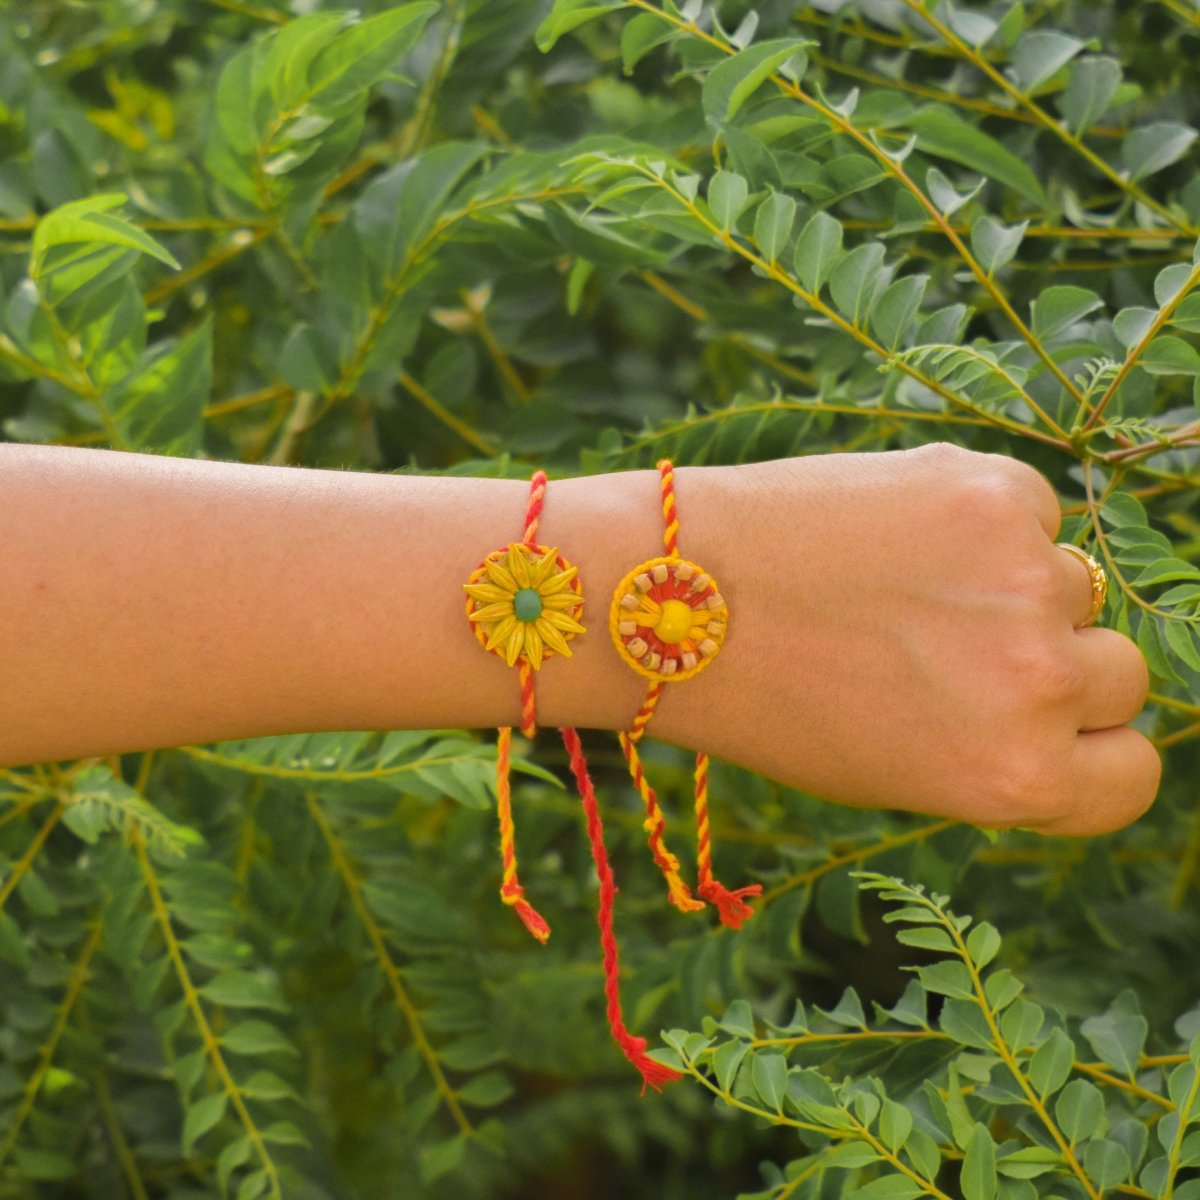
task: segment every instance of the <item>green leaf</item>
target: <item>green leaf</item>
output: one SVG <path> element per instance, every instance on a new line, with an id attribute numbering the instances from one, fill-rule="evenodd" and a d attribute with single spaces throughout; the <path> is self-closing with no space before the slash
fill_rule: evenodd
<path id="1" fill-rule="evenodd" d="M 888 1174 L 854 1188 L 855 1200 L 911 1200 L 924 1194 L 924 1189 L 909 1177 L 898 1174 Z"/>
<path id="2" fill-rule="evenodd" d="M 939 1019 L 939 1025 L 943 1031 L 962 1044 L 987 1051 L 994 1050 L 992 1034 L 982 1011 L 978 1004 L 972 1000 L 949 998 L 943 1004 Z"/>
<path id="3" fill-rule="evenodd" d="M 1167 619 L 1164 623 L 1164 632 L 1168 647 L 1176 653 L 1182 661 L 1194 670 L 1200 671 L 1200 646 L 1197 642 L 1200 632 L 1194 623 Z"/>
<path id="4" fill-rule="evenodd" d="M 809 293 L 818 294 L 842 254 L 843 229 L 839 221 L 822 211 L 818 211 L 807 222 L 797 240 L 794 253 L 794 270 Z"/>
<path id="5" fill-rule="evenodd" d="M 975 994 L 972 980 L 966 966 L 960 961 L 947 961 L 920 968 L 917 973 L 922 985 L 927 991 L 958 998 L 973 999 Z"/>
<path id="6" fill-rule="evenodd" d="M 1084 1079 L 1074 1079 L 1061 1091 L 1055 1104 L 1055 1115 L 1062 1131 L 1072 1145 L 1090 1138 L 1102 1136 L 1106 1130 L 1105 1109 L 1103 1096 L 1096 1086 Z"/>
<path id="7" fill-rule="evenodd" d="M 1045 1014 L 1041 1007 L 1023 998 L 1018 998 L 1004 1013 L 1000 1022 L 1001 1035 L 1006 1043 L 1014 1053 L 1018 1054 L 1028 1046 L 1037 1036 L 1044 1022 Z"/>
<path id="8" fill-rule="evenodd" d="M 1032 171 L 1023 161 L 986 133 L 941 106 L 927 106 L 918 110 L 906 121 L 906 127 L 917 136 L 917 147 L 925 153 L 950 160 L 977 171 L 1039 205 L 1045 202 L 1042 186 Z"/>
<path id="9" fill-rule="evenodd" d="M 1028 227 L 1028 220 L 1017 225 L 1005 226 L 986 213 L 975 221 L 971 229 L 971 249 L 982 268 L 989 278 L 1014 258 Z"/>
<path id="10" fill-rule="evenodd" d="M 182 1154 L 186 1158 L 191 1156 L 195 1142 L 204 1134 L 217 1125 L 225 1114 L 229 1095 L 225 1092 L 204 1096 L 188 1109 L 183 1127 L 182 1142 Z"/>
<path id="11" fill-rule="evenodd" d="M 782 38 L 755 43 L 720 62 L 705 78 L 701 97 L 704 114 L 708 120 L 723 123 L 731 121 L 745 102 L 759 86 L 777 72 L 782 65 L 797 55 L 802 56 L 795 73 L 799 77 L 807 63 L 802 54 L 805 48 L 815 43 L 799 38 Z"/>
<path id="12" fill-rule="evenodd" d="M 786 1059 L 782 1054 L 774 1052 L 759 1052 L 752 1059 L 751 1078 L 756 1091 L 766 1106 L 780 1113 L 788 1084 L 788 1068 Z"/>
<path id="13" fill-rule="evenodd" d="M 1126 988 L 1112 1002 L 1104 1014 L 1088 1017 L 1081 1024 L 1080 1031 L 1099 1059 L 1130 1079 L 1134 1079 L 1148 1034 L 1148 1023 L 1141 1013 L 1136 992 Z"/>
<path id="14" fill-rule="evenodd" d="M 230 1178 L 233 1172 L 248 1161 L 253 1151 L 253 1144 L 249 1136 L 242 1136 L 224 1146 L 217 1160 L 217 1172 L 219 1188 L 223 1197 L 227 1192 Z"/>
<path id="15" fill-rule="evenodd" d="M 439 7 L 438 3 L 421 1 L 385 11 L 355 23 L 337 35 L 312 61 L 307 73 L 305 100 L 316 108 L 326 111 L 340 107 L 348 100 L 381 80 L 397 60 L 415 44 L 428 20 Z"/>
<path id="16" fill-rule="evenodd" d="M 885 1146 L 895 1154 L 905 1145 L 913 1128 L 913 1116 L 908 1108 L 890 1099 L 885 1099 L 882 1104 L 879 1119 L 879 1135 Z"/>
<path id="17" fill-rule="evenodd" d="M 896 940 L 902 944 L 940 952 L 956 953 L 956 947 L 948 932 L 939 926 L 929 926 L 901 930 L 896 933 Z"/>
<path id="18" fill-rule="evenodd" d="M 729 1041 L 723 1043 L 714 1050 L 711 1059 L 713 1073 L 720 1088 L 724 1091 L 730 1090 L 738 1069 L 750 1048 L 748 1043 L 740 1041 Z"/>
<path id="19" fill-rule="evenodd" d="M 679 32 L 669 21 L 653 13 L 645 12 L 634 17 L 623 26 L 621 37 L 621 45 L 623 72 L 626 76 L 632 75 L 634 67 L 651 49 L 678 36 Z"/>
<path id="20" fill-rule="evenodd" d="M 622 0 L 604 0 L 600 4 L 590 0 L 555 0 L 553 7 L 538 27 L 534 34 L 535 45 L 543 52 L 549 51 L 563 34 L 595 18 L 623 7 Z"/>
<path id="21" fill-rule="evenodd" d="M 896 280 L 887 287 L 871 309 L 870 322 L 876 337 L 886 349 L 893 351 L 902 348 L 907 341 L 907 336 L 915 324 L 929 281 L 929 275 L 909 275 Z"/>
<path id="22" fill-rule="evenodd" d="M 247 1020 L 231 1026 L 220 1034 L 220 1042 L 223 1047 L 235 1053 L 249 1056 L 275 1053 L 298 1054 L 297 1048 L 273 1025 L 263 1020 Z"/>
<path id="23" fill-rule="evenodd" d="M 1145 348 L 1137 360 L 1138 365 L 1150 375 L 1185 375 L 1200 378 L 1200 355 L 1191 344 L 1176 336 L 1167 334 L 1159 334 Z"/>
<path id="24" fill-rule="evenodd" d="M 372 182 L 354 205 L 354 225 L 364 243 L 371 247 L 372 260 L 385 282 L 398 275 L 410 252 L 429 232 L 447 204 L 452 193 L 464 176 L 488 150 L 484 144 L 446 140 L 399 164 Z"/>
<path id="25" fill-rule="evenodd" d="M 1113 330 L 1118 339 L 1127 350 L 1138 344 L 1153 325 L 1157 317 L 1157 310 L 1135 306 L 1123 309 L 1113 317 Z"/>
<path id="26" fill-rule="evenodd" d="M 514 1094 L 513 1082 L 502 1071 L 492 1070 L 475 1076 L 456 1088 L 461 1103 L 476 1107 L 493 1107 L 502 1103 Z"/>
<path id="27" fill-rule="evenodd" d="M 1071 132 L 1079 134 L 1087 131 L 1109 106 L 1122 77 L 1122 69 L 1118 60 L 1108 57 L 1089 55 L 1076 62 L 1072 67 L 1068 84 L 1059 102 L 1060 109 Z"/>
<path id="28" fill-rule="evenodd" d="M 1196 130 L 1180 123 L 1163 121 L 1149 124 L 1135 129 L 1126 136 L 1122 145 L 1122 156 L 1131 180 L 1136 181 L 1163 169 L 1180 159 L 1191 147 L 1197 136 Z"/>
<path id="29" fill-rule="evenodd" d="M 171 340 L 158 343 L 144 353 L 130 374 L 101 398 L 123 440 L 124 449 L 191 457 L 200 446 L 204 409 L 210 398 L 213 348 L 213 322 L 210 316 L 182 341 Z"/>
<path id="30" fill-rule="evenodd" d="M 179 264 L 169 252 L 150 236 L 135 226 L 107 211 L 126 202 L 127 196 L 120 193 L 108 193 L 64 204 L 42 216 L 33 234 L 30 274 L 35 281 L 41 280 L 47 272 L 46 254 L 51 247 L 82 243 L 118 246 L 136 250 L 179 270 Z"/>
<path id="31" fill-rule="evenodd" d="M 67 1180 L 77 1178 L 80 1168 L 70 1158 L 51 1150 L 18 1146 L 13 1151 L 15 1164 L 22 1177 L 31 1181 Z"/>
<path id="32" fill-rule="evenodd" d="M 1012 52 L 1012 64 L 1019 83 L 1025 92 L 1031 93 L 1063 67 L 1084 48 L 1084 43 L 1077 38 L 1052 30 L 1034 30 L 1023 35 Z"/>
<path id="33" fill-rule="evenodd" d="M 1028 1072 L 1030 1082 L 1043 1100 L 1061 1088 L 1069 1078 L 1074 1064 L 1075 1048 L 1071 1039 L 1062 1029 L 1055 1027 L 1034 1052 L 1029 1061 Z"/>
<path id="34" fill-rule="evenodd" d="M 720 1022 L 720 1028 L 738 1037 L 751 1038 L 757 1037 L 752 1011 L 748 1002 L 742 998 L 732 1002 L 726 1010 Z"/>
<path id="35" fill-rule="evenodd" d="M 769 262 L 775 262 L 780 252 L 786 247 L 792 228 L 796 211 L 796 202 L 788 195 L 772 190 L 759 206 L 755 216 L 754 239 L 763 257 Z"/>
<path id="36" fill-rule="evenodd" d="M 1092 291 L 1072 285 L 1060 285 L 1045 289 L 1032 304 L 1032 331 L 1044 341 L 1048 341 L 1103 306 L 1103 300 Z"/>
<path id="37" fill-rule="evenodd" d="M 990 1133 L 983 1124 L 975 1124 L 964 1158 L 960 1178 L 964 1200 L 994 1200 L 998 1187 L 996 1168 L 996 1147 Z"/>
<path id="38" fill-rule="evenodd" d="M 1083 1162 L 1086 1172 L 1098 1189 L 1104 1192 L 1118 1187 L 1130 1178 L 1132 1169 L 1129 1153 L 1121 1143 L 1110 1139 L 1101 1139 L 1090 1142 L 1084 1147 Z"/>
<path id="39" fill-rule="evenodd" d="M 201 993 L 215 1003 L 231 1007 L 256 1007 L 287 1011 L 287 1005 L 277 983 L 271 978 L 243 970 L 233 970 L 217 976 L 200 989 Z"/>
<path id="40" fill-rule="evenodd" d="M 707 200 L 714 216 L 723 231 L 728 232 L 735 224 L 738 217 L 746 205 L 749 189 L 746 179 L 735 173 L 724 170 L 717 170 L 709 181 Z"/>
<path id="41" fill-rule="evenodd" d="M 977 969 L 981 970 L 994 960 L 1001 947 L 1001 937 L 995 927 L 985 922 L 980 922 L 971 931 L 966 940 L 967 951 L 975 962 Z"/>
<path id="42" fill-rule="evenodd" d="M 428 1185 L 433 1183 L 458 1167 L 463 1157 L 467 1142 L 467 1134 L 459 1134 L 453 1137 L 423 1148 L 420 1152 L 420 1176 L 423 1183 Z"/>
<path id="43" fill-rule="evenodd" d="M 1006 968 L 990 973 L 984 982 L 985 995 L 994 1012 L 999 1012 L 1008 1006 L 1023 990 L 1023 983 Z"/>
<path id="44" fill-rule="evenodd" d="M 839 259 L 830 274 L 830 294 L 835 304 L 856 327 L 864 325 L 883 276 L 884 246 L 876 240 L 857 246 Z"/>

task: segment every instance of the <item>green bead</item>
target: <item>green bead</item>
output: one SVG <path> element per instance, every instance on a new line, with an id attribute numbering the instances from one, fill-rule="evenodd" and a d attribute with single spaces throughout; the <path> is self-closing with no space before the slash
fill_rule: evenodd
<path id="1" fill-rule="evenodd" d="M 541 614 L 543 606 L 541 596 L 534 588 L 524 587 L 517 591 L 514 596 L 513 603 L 515 616 L 518 620 L 526 623 L 535 621 Z"/>

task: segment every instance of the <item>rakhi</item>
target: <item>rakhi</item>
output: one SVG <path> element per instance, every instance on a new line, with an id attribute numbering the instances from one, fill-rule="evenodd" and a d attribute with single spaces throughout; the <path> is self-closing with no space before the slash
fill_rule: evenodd
<path id="1" fill-rule="evenodd" d="M 679 557 L 672 466 L 667 459 L 659 463 L 662 486 L 666 555 L 638 565 L 619 584 L 610 609 L 610 631 L 623 659 L 652 682 L 631 730 L 618 736 L 646 811 L 645 827 L 654 860 L 665 876 L 671 901 L 683 911 L 694 911 L 714 902 L 724 923 L 737 929 L 753 911 L 742 897 L 761 892 L 761 884 L 729 892 L 712 875 L 708 811 L 708 755 L 696 756 L 695 801 L 698 831 L 698 900 L 681 878 L 679 860 L 663 845 L 664 818 L 635 748 L 652 715 L 664 684 L 692 678 L 711 661 L 724 641 L 728 612 L 714 581 L 696 565 Z M 579 620 L 584 602 L 578 571 L 553 548 L 536 543 L 537 524 L 545 501 L 546 475 L 538 470 L 532 477 L 523 540 L 487 554 L 465 584 L 467 616 L 481 645 L 519 668 L 522 703 L 521 733 L 531 738 L 536 734 L 535 673 L 554 652 L 570 657 L 569 639 L 586 630 Z M 680 1078 L 680 1073 L 646 1055 L 646 1040 L 631 1033 L 624 1023 L 619 994 L 619 955 L 613 924 L 616 888 L 604 844 L 602 822 L 577 730 L 566 726 L 560 729 L 584 808 L 589 842 L 599 882 L 598 921 L 603 958 L 607 1018 L 615 1041 L 643 1078 L 643 1092 Z M 551 932 L 546 922 L 525 898 L 517 873 L 510 773 L 511 726 L 498 730 L 497 790 L 502 866 L 501 898 L 543 944 Z"/>
<path id="2" fill-rule="evenodd" d="M 695 563 L 681 557 L 678 547 L 679 527 L 672 462 L 665 458 L 658 462 L 664 530 L 664 555 L 646 561 L 631 569 L 616 588 L 610 608 L 609 631 L 622 661 L 650 681 L 642 704 L 629 730 L 618 735 L 632 777 L 644 804 L 651 852 L 666 880 L 670 901 L 683 911 L 702 909 L 706 901 L 716 905 L 723 925 L 736 929 L 754 913 L 744 898 L 762 893 L 758 884 L 731 891 L 713 877 L 709 809 L 709 756 L 701 751 L 696 757 L 694 776 L 694 804 L 697 828 L 697 886 L 695 898 L 680 876 L 679 860 L 663 844 L 665 820 L 636 748 L 667 685 L 692 679 L 713 661 L 724 643 L 729 617 L 727 605 L 712 576 Z"/>

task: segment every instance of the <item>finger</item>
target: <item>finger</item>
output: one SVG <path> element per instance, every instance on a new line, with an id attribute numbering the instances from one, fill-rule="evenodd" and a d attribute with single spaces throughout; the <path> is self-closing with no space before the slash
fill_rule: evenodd
<path id="1" fill-rule="evenodd" d="M 1033 825 L 1037 831 L 1045 834 L 1069 836 L 1091 836 L 1111 832 L 1130 824 L 1148 810 L 1156 797 L 1161 777 L 1161 761 L 1157 750 L 1145 736 L 1127 725 L 1117 728 L 1080 733 L 1075 741 L 1071 776 L 1074 793 L 1064 815 Z"/>
<path id="2" fill-rule="evenodd" d="M 1063 549 L 1061 545 L 1054 546 L 1059 563 L 1058 570 L 1062 577 L 1070 599 L 1068 613 L 1072 626 L 1078 629 L 1090 615 L 1094 597 L 1094 592 L 1090 568 L 1083 560 L 1070 551 Z"/>
<path id="3" fill-rule="evenodd" d="M 1007 463 L 1009 472 L 1034 509 L 1036 517 L 1048 536 L 1053 540 L 1061 524 L 1061 509 L 1056 491 L 1049 481 L 1041 472 L 1023 461 L 1005 456 L 999 456 Z"/>
<path id="4" fill-rule="evenodd" d="M 1080 731 L 1095 731 L 1123 725 L 1134 719 L 1143 709 L 1149 692 L 1150 680 L 1145 658 L 1132 640 L 1114 630 L 1089 627 L 1075 631 L 1076 645 L 1083 668 L 1085 681 L 1081 715 Z"/>

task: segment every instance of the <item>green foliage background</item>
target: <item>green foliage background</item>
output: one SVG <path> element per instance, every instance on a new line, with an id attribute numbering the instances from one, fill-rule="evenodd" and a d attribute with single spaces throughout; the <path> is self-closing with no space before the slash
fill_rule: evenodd
<path id="1" fill-rule="evenodd" d="M 259 462 L 513 475 L 604 470 L 901 447 L 942 439 L 1026 459 L 1054 480 L 1067 514 L 1063 532 L 1103 559 L 1114 582 L 1104 621 L 1138 639 L 1156 679 L 1142 724 L 1167 764 L 1157 807 L 1128 831 L 1086 842 L 984 834 L 940 820 L 836 808 L 716 763 L 717 866 L 728 882 L 764 881 L 758 915 L 738 934 L 668 908 L 614 738 L 588 738 L 618 876 L 628 1011 L 689 1078 L 644 1100 L 603 1023 L 593 876 L 560 745 L 550 735 L 521 750 L 516 795 L 524 879 L 555 926 L 549 946 L 534 945 L 497 898 L 492 738 L 487 731 L 360 732 L 282 737 L 0 772 L 0 1197 L 513 1197 L 866 1198 L 1200 1197 L 1200 934 L 1198 421 L 1200 13 L 1191 0 L 951 4 L 903 0 L 677 4 L 672 0 L 448 0 L 399 6 L 256 0 L 16 0 L 0 6 L 0 417 L 6 438 Z M 680 830 L 690 782 L 688 755 L 648 745 L 647 766 Z"/>

